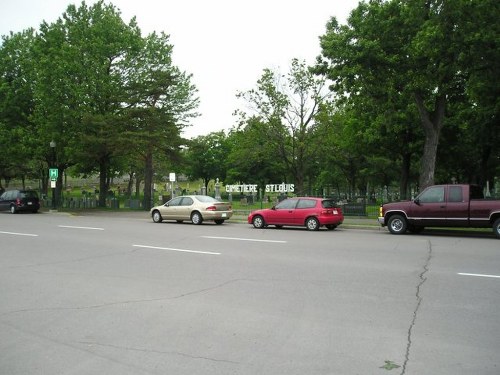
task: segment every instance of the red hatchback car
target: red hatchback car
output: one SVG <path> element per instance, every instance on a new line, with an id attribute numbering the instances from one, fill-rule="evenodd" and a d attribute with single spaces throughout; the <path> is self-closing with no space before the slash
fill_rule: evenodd
<path id="1" fill-rule="evenodd" d="M 297 197 L 284 200 L 272 208 L 253 211 L 248 215 L 248 223 L 253 225 L 256 228 L 264 228 L 272 224 L 278 228 L 285 226 L 304 226 L 309 230 L 317 230 L 324 225 L 327 229 L 332 230 L 342 223 L 344 219 L 342 211 L 332 199 L 305 197 Z"/>

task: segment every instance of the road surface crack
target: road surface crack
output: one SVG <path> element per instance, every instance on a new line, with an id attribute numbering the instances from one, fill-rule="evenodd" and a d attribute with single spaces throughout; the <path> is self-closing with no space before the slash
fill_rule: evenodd
<path id="1" fill-rule="evenodd" d="M 148 353 L 157 354 L 164 354 L 175 355 L 195 359 L 205 360 L 215 362 L 220 362 L 234 364 L 239 364 L 239 362 L 231 361 L 232 360 L 221 359 L 203 356 L 198 356 L 182 352 L 174 351 L 165 351 L 154 349 L 143 348 L 135 347 L 122 346 L 110 344 L 106 344 L 97 342 L 84 341 L 80 341 L 77 343 L 86 345 L 90 347 L 96 346 L 112 348 L 120 350 L 133 351 Z"/>
<path id="2" fill-rule="evenodd" d="M 242 279 L 232 279 L 213 286 L 188 292 L 173 296 L 162 297 L 146 299 L 128 300 L 111 302 L 99 304 L 82 306 L 66 307 L 59 307 L 31 308 L 8 311 L 0 313 L 0 317 L 12 314 L 19 313 L 31 312 L 54 311 L 72 310 L 77 311 L 77 310 L 98 309 L 112 306 L 145 303 L 173 300 L 182 298 L 193 295 L 205 293 L 225 286 L 229 284 L 241 281 Z"/>
<path id="3" fill-rule="evenodd" d="M 408 330 L 407 339 L 407 344 L 405 356 L 405 360 L 400 375 L 404 375 L 406 372 L 406 368 L 409 362 L 412 343 L 412 335 L 417 319 L 419 310 L 423 300 L 422 293 L 422 288 L 427 279 L 426 275 L 429 270 L 429 266 L 431 261 L 432 255 L 432 245 L 430 241 L 428 241 L 428 246 L 427 257 L 421 271 L 419 275 L 419 283 L 417 284 L 415 296 L 416 298 L 416 305 L 413 314 L 412 320 Z"/>

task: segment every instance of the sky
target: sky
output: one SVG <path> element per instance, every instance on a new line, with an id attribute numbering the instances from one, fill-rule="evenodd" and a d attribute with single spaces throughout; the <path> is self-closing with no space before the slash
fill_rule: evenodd
<path id="1" fill-rule="evenodd" d="M 182 70 L 192 75 L 192 83 L 197 87 L 200 104 L 198 112 L 202 115 L 192 121 L 192 126 L 184 130 L 184 136 L 190 138 L 216 131 L 232 129 L 237 119 L 232 115 L 235 109 L 245 109 L 245 103 L 236 98 L 236 93 L 254 89 L 265 67 L 286 74 L 294 57 L 311 64 L 320 53 L 319 36 L 325 34 L 327 21 L 333 16 L 341 23 L 345 23 L 350 13 L 358 4 L 359 0 L 114 0 L 108 1 L 121 11 L 122 18 L 127 24 L 134 15 L 144 36 L 154 31 L 169 34 L 173 49 L 173 63 Z M 51 23 L 61 17 L 69 4 L 81 5 L 81 1 L 61 0 L 0 0 L 0 35 L 8 35 L 10 31 L 17 32 L 32 27 L 38 30 L 42 20 Z M 96 0 L 86 0 L 89 6 Z"/>

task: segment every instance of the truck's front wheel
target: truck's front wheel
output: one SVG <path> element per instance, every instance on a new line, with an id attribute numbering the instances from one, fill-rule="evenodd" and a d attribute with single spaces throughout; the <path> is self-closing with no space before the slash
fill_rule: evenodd
<path id="1" fill-rule="evenodd" d="M 388 227 L 389 231 L 393 234 L 403 234 L 406 232 L 407 228 L 407 222 L 405 218 L 401 215 L 395 215 L 391 216 L 388 222 Z"/>
<path id="2" fill-rule="evenodd" d="M 500 218 L 499 218 L 494 222 L 493 227 L 493 231 L 496 237 L 500 239 Z"/>

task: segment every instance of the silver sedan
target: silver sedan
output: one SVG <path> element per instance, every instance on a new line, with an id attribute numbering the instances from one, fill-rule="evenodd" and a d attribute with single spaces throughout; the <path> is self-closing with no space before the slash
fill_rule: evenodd
<path id="1" fill-rule="evenodd" d="M 190 221 L 194 224 L 198 225 L 205 221 L 213 221 L 217 224 L 221 224 L 233 215 L 231 204 L 226 202 L 222 202 L 212 197 L 203 195 L 189 195 L 176 197 L 172 199 L 165 204 L 153 207 L 150 212 L 154 222 L 159 223 L 165 220 L 174 220 L 180 223 L 184 221 Z"/>

